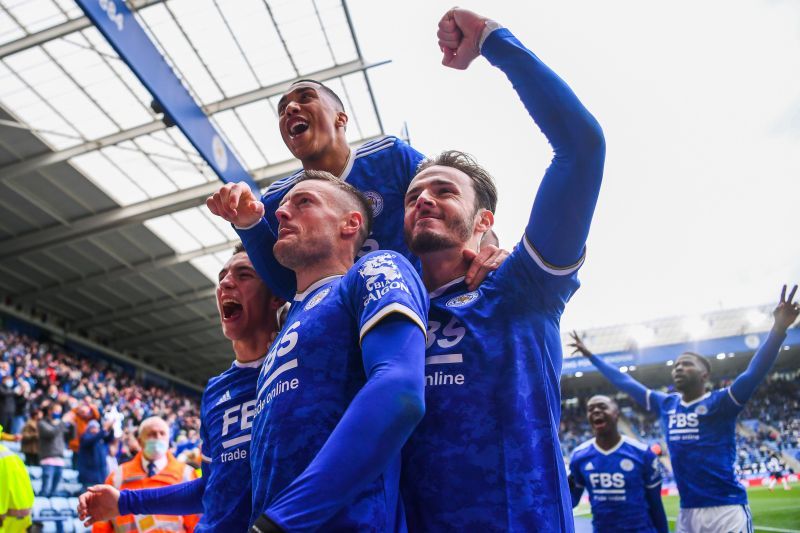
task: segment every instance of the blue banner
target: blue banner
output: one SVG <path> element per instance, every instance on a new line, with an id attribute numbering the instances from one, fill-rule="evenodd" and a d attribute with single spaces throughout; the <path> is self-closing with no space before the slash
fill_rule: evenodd
<path id="1" fill-rule="evenodd" d="M 732 353 L 753 352 L 766 340 L 768 332 L 759 332 L 750 334 L 659 346 L 642 348 L 636 351 L 626 351 L 598 354 L 604 361 L 619 368 L 625 366 L 643 366 L 655 364 L 663 364 L 670 360 L 674 360 L 681 354 L 688 351 L 694 352 L 707 357 L 713 357 L 721 353 L 728 354 Z M 572 375 L 579 371 L 585 373 L 598 371 L 586 357 L 578 356 L 564 359 L 562 366 L 562 375 Z M 783 346 L 800 346 L 800 328 L 790 328 L 787 333 Z"/>
<path id="2" fill-rule="evenodd" d="M 258 188 L 249 174 L 224 141 L 203 111 L 197 104 L 148 37 L 123 0 L 76 0 L 86 15 L 94 24 L 152 95 L 163 111 L 168 122 L 174 122 L 223 182 L 234 182 L 245 181 L 258 195 Z"/>

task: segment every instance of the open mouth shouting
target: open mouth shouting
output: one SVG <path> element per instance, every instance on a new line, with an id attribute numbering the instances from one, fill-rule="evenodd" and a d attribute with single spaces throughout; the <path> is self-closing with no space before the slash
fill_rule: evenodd
<path id="1" fill-rule="evenodd" d="M 303 117 L 299 116 L 295 116 L 288 119 L 286 123 L 286 129 L 291 139 L 295 139 L 299 137 L 309 129 L 309 124 L 307 120 Z"/>
<path id="2" fill-rule="evenodd" d="M 242 305 L 238 301 L 230 297 L 226 297 L 222 299 L 222 309 L 223 321 L 235 321 L 242 315 L 243 309 Z"/>
<path id="3" fill-rule="evenodd" d="M 591 426 L 595 429 L 600 429 L 604 428 L 607 424 L 607 419 L 605 415 L 601 414 L 591 415 L 590 422 Z"/>

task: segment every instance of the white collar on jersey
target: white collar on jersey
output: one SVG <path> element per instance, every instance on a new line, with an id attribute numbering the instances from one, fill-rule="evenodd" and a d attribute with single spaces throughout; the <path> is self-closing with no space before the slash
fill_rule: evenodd
<path id="1" fill-rule="evenodd" d="M 605 450 L 599 447 L 596 442 L 596 439 L 592 438 L 592 444 L 595 449 L 599 452 L 604 455 L 610 455 L 616 451 L 625 443 L 626 439 L 622 434 L 619 441 L 615 446 L 608 450 Z"/>
<path id="2" fill-rule="evenodd" d="M 342 181 L 346 181 L 352 169 L 355 158 L 354 151 L 351 146 L 346 163 L 339 176 L 338 176 Z"/>
<path id="3" fill-rule="evenodd" d="M 685 407 L 688 407 L 696 403 L 706 399 L 710 396 L 711 392 L 707 392 L 704 395 L 690 402 L 685 402 L 681 399 L 680 404 Z"/>
<path id="4" fill-rule="evenodd" d="M 296 293 L 293 301 L 299 302 L 303 301 L 309 294 L 318 288 L 332 280 L 343 276 L 343 274 L 337 274 L 335 275 L 327 276 L 313 283 L 304 291 L 300 293 Z"/>
<path id="5" fill-rule="evenodd" d="M 429 292 L 429 298 L 434 298 L 439 296 L 443 293 L 450 287 L 461 282 L 465 279 L 465 275 L 455 279 L 438 288 L 433 291 Z"/>
<path id="6" fill-rule="evenodd" d="M 265 355 L 255 360 L 247 362 L 241 362 L 235 359 L 233 365 L 239 368 L 256 368 L 260 367 L 266 358 L 266 353 Z"/>

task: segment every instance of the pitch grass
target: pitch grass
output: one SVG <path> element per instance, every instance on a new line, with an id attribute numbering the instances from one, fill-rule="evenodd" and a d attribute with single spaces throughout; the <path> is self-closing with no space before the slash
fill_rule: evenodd
<path id="1" fill-rule="evenodd" d="M 791 491 L 784 491 L 780 484 L 776 485 L 775 489 L 772 493 L 766 487 L 755 487 L 748 489 L 748 498 L 756 533 L 788 532 L 787 531 L 800 533 L 800 484 L 794 483 Z M 678 515 L 679 505 L 678 496 L 665 496 L 663 500 L 666 513 L 669 518 L 670 528 L 674 531 L 675 519 Z M 575 511 L 583 516 L 588 516 L 580 511 L 589 512 L 588 505 L 581 504 Z M 762 527 L 773 528 L 775 529 L 762 529 Z"/>

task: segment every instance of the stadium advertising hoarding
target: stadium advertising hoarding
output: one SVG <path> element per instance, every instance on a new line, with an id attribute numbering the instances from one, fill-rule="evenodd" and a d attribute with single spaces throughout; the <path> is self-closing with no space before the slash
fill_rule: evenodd
<path id="1" fill-rule="evenodd" d="M 720 353 L 728 354 L 755 351 L 767 337 L 768 332 L 760 332 L 741 335 L 659 346 L 647 347 L 634 351 L 624 351 L 598 354 L 604 361 L 617 367 L 630 366 L 642 366 L 656 364 L 662 364 L 674 359 L 680 354 L 687 351 L 695 352 L 708 357 L 713 357 Z M 587 358 L 579 356 L 564 359 L 562 367 L 562 375 L 572 375 L 576 372 L 596 372 L 597 370 Z M 800 346 L 800 328 L 790 328 L 787 333 L 783 346 Z"/>

